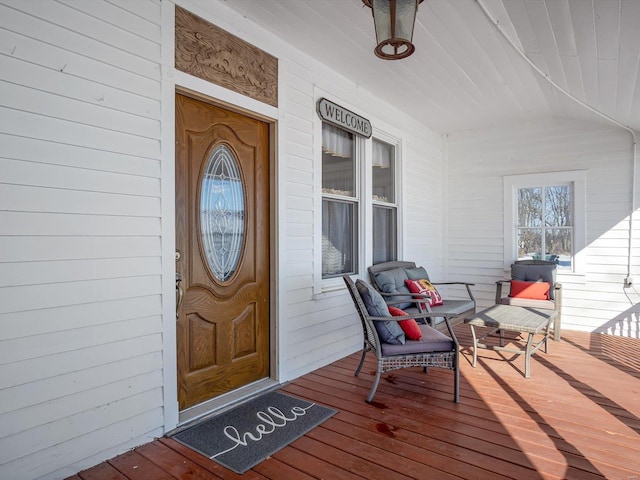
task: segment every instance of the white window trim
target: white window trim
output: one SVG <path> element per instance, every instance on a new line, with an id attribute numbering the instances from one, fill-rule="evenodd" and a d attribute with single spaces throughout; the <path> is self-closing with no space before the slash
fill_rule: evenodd
<path id="1" fill-rule="evenodd" d="M 572 264 L 573 271 L 558 271 L 562 274 L 569 274 L 584 275 L 586 268 L 586 170 L 577 170 L 532 174 L 503 176 L 504 194 L 504 271 L 510 270 L 510 266 L 517 257 L 516 235 L 517 189 L 530 187 L 551 186 L 565 184 L 569 182 L 573 183 L 574 197 L 574 256 Z"/>
<path id="2" fill-rule="evenodd" d="M 371 139 L 368 143 L 368 147 L 366 159 L 367 174 L 369 188 L 371 188 L 372 180 L 372 164 L 373 158 L 372 147 L 374 138 L 393 146 L 395 155 L 394 162 L 394 202 L 389 203 L 374 201 L 372 197 L 372 190 L 369 191 L 366 205 L 369 231 L 373 224 L 373 209 L 374 205 L 385 206 L 390 206 L 396 208 L 396 240 L 397 260 L 403 259 L 402 252 L 403 238 L 402 219 L 403 215 L 402 210 L 401 179 L 402 175 L 401 164 L 402 155 L 401 140 L 397 137 L 374 127 Z M 368 230 L 368 240 L 366 250 L 368 265 L 373 264 L 373 238 Z"/>
<path id="3" fill-rule="evenodd" d="M 358 272 L 355 277 L 367 280 L 367 268 L 372 262 L 373 252 L 372 235 L 367 229 L 372 226 L 373 210 L 371 183 L 372 153 L 372 137 L 395 146 L 396 163 L 395 182 L 397 217 L 397 251 L 398 259 L 402 258 L 403 245 L 402 210 L 403 198 L 400 187 L 402 182 L 402 140 L 398 137 L 374 127 L 371 138 L 366 139 L 354 134 L 356 145 L 356 196 L 358 200 L 359 233 L 358 240 Z M 313 294 L 315 299 L 342 293 L 345 287 L 342 277 L 323 279 L 322 274 L 322 202 L 323 198 L 322 187 L 322 120 L 315 114 L 313 127 L 314 137 L 313 145 L 314 207 L 314 239 L 313 244 L 314 254 Z M 316 100 L 321 97 L 332 98 L 328 93 L 316 88 L 314 93 Z M 341 105 L 350 110 L 355 111 L 361 110 L 345 102 L 339 101 Z"/>

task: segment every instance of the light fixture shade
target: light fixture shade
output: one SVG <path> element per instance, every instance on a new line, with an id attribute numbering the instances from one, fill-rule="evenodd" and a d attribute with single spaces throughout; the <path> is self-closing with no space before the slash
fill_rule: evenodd
<path id="1" fill-rule="evenodd" d="M 375 25 L 377 46 L 374 51 L 379 58 L 388 59 L 399 59 L 407 57 L 413 53 L 415 48 L 412 42 L 414 26 L 419 3 L 424 0 L 362 0 L 365 5 L 371 7 Z"/>

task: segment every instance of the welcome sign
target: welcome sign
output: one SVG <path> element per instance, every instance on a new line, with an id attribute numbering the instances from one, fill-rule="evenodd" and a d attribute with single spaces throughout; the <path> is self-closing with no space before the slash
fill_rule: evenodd
<path id="1" fill-rule="evenodd" d="M 329 123 L 366 138 L 370 138 L 372 134 L 372 127 L 370 121 L 324 98 L 320 98 L 317 103 L 317 111 L 321 119 Z"/>

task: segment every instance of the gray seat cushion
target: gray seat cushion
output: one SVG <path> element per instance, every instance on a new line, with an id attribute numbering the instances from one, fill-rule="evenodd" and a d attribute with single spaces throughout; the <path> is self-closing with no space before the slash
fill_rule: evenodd
<path id="1" fill-rule="evenodd" d="M 474 309 L 474 302 L 470 300 L 444 300 L 443 305 L 431 307 L 432 312 L 436 313 L 441 312 L 453 313 L 459 315 L 468 311 Z"/>
<path id="2" fill-rule="evenodd" d="M 555 309 L 555 302 L 551 300 L 540 300 L 519 298 L 509 297 L 504 297 L 500 300 L 502 304 L 515 306 L 548 309 L 552 310 Z"/>
<path id="3" fill-rule="evenodd" d="M 446 313 L 452 313 L 458 316 L 466 312 L 475 310 L 474 302 L 469 300 L 444 300 L 444 304 L 439 306 L 435 306 L 431 307 L 432 312 L 435 313 L 443 312 Z M 433 323 L 437 325 L 444 321 L 444 317 L 436 317 Z"/>
<path id="4" fill-rule="evenodd" d="M 372 286 L 359 279 L 356 282 L 356 287 L 370 316 L 377 317 L 392 317 L 389 311 L 386 303 L 382 296 Z M 402 345 L 406 341 L 404 332 L 396 320 L 387 321 L 375 321 L 373 322 L 381 342 L 385 343 Z"/>
<path id="5" fill-rule="evenodd" d="M 419 325 L 422 335 L 422 339 L 418 341 L 411 340 L 407 340 L 404 345 L 381 344 L 382 354 L 386 356 L 393 355 L 413 354 L 416 353 L 436 351 L 450 351 L 454 349 L 454 342 L 447 336 L 433 328 L 426 325 Z"/>

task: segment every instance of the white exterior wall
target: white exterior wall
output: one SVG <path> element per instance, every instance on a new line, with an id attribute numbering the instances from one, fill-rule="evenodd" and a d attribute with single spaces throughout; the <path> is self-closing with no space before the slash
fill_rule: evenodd
<path id="1" fill-rule="evenodd" d="M 625 130 L 594 123 L 579 123 L 572 121 L 545 121 L 452 135 L 448 139 L 448 267 L 450 277 L 466 278 L 476 283 L 475 291 L 479 305 L 488 306 L 494 302 L 495 281 L 510 276 L 503 269 L 504 228 L 503 191 L 503 176 L 571 170 L 586 170 L 586 262 L 584 275 L 575 275 L 559 272 L 559 279 L 563 285 L 563 328 L 611 333 L 619 335 L 638 337 L 638 287 L 624 290 L 623 285 L 627 272 L 629 245 L 629 222 L 632 192 L 632 136 Z M 632 255 L 632 273 L 637 274 L 640 229 L 635 219 Z"/>
<path id="2" fill-rule="evenodd" d="M 161 5 L 159 0 L 99 2 L 82 0 L 42 1 L 2 0 L 0 8 L 0 479 L 57 478 L 163 434 L 161 279 L 160 128 L 160 33 Z"/>
<path id="3" fill-rule="evenodd" d="M 441 138 L 393 108 L 374 98 L 334 72 L 308 58 L 291 52 L 285 60 L 286 71 L 281 72 L 286 98 L 282 105 L 283 148 L 278 162 L 283 169 L 284 203 L 281 217 L 283 247 L 279 274 L 281 291 L 280 324 L 284 331 L 280 361 L 282 380 L 289 380 L 350 354 L 362 347 L 361 327 L 351 299 L 345 289 L 323 293 L 316 270 L 321 266 L 320 246 L 315 237 L 321 235 L 321 190 L 320 145 L 310 129 L 315 126 L 318 133 L 321 122 L 316 113 L 316 101 L 324 96 L 369 119 L 375 129 L 399 138 L 402 157 L 402 170 L 398 194 L 404 232 L 400 258 L 410 258 L 421 264 L 429 263 L 435 272 L 442 267 L 442 217 Z M 425 193 L 429 192 L 434 209 L 401 209 Z M 360 277 L 368 281 L 367 260 L 360 261 Z M 361 230 L 371 225 L 370 221 L 361 222 Z M 367 250 L 361 245 L 361 256 Z"/>
<path id="4" fill-rule="evenodd" d="M 319 140 L 314 132 L 320 124 L 314 107 L 320 93 L 370 119 L 374 127 L 399 139 L 406 174 L 401 173 L 400 210 L 428 193 L 430 208 L 406 209 L 403 219 L 403 256 L 429 266 L 435 277 L 442 272 L 443 175 L 440 138 L 331 70 L 214 1 L 179 1 L 183 7 L 279 57 L 279 108 L 273 108 L 173 70 L 173 3 L 158 0 L 58 1 L 0 0 L 0 202 L 0 478 L 24 479 L 65 477 L 174 429 L 177 422 L 173 280 L 173 160 L 174 88 L 187 88 L 277 120 L 276 173 L 276 315 L 277 380 L 287 381 L 361 348 L 360 324 L 345 290 L 324 294 L 314 284 L 321 258 L 314 241 L 320 230 Z"/>

